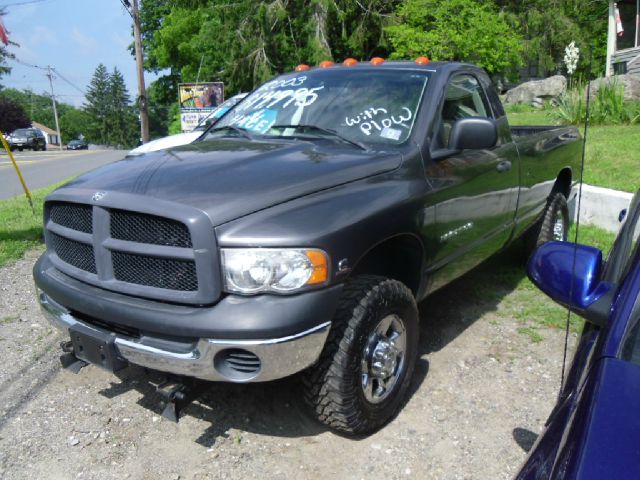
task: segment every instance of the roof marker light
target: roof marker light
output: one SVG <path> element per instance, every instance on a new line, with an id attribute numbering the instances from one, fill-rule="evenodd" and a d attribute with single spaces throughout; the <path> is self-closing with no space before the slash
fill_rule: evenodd
<path id="1" fill-rule="evenodd" d="M 334 65 L 334 62 L 333 62 L 329 60 L 324 60 L 326 61 L 322 61 L 319 65 L 320 68 L 328 68 Z"/>
<path id="2" fill-rule="evenodd" d="M 428 57 L 424 56 L 420 56 L 415 59 L 415 63 L 421 65 L 426 65 L 430 63 L 430 59 Z"/>
<path id="3" fill-rule="evenodd" d="M 299 64 L 295 69 L 296 72 L 299 72 L 306 71 L 310 69 L 309 65 L 305 64 Z"/>
<path id="4" fill-rule="evenodd" d="M 371 64 L 374 65 L 380 65 L 385 62 L 384 58 L 378 57 L 373 57 L 370 61 Z"/>
<path id="5" fill-rule="evenodd" d="M 343 65 L 348 67 L 356 65 L 358 62 L 359 61 L 353 58 L 348 58 L 344 60 Z"/>

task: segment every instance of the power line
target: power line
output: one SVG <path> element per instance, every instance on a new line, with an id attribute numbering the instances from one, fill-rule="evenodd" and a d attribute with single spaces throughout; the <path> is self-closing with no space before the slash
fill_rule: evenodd
<path id="1" fill-rule="evenodd" d="M 34 68 L 43 70 L 47 70 L 47 68 L 43 67 L 23 61 L 14 56 L 8 56 L 7 59 L 14 61 L 24 66 L 31 67 L 29 68 Z"/>
<path id="2" fill-rule="evenodd" d="M 57 76 L 73 88 L 79 92 L 84 96 L 86 95 L 83 89 L 79 87 L 69 80 L 64 76 L 55 68 L 51 66 L 51 70 L 56 73 Z M 41 67 L 37 65 L 28 63 L 21 60 L 14 56 L 13 57 L 9 57 L 9 59 L 14 61 L 24 66 L 28 67 L 42 70 L 46 71 L 50 70 L 46 67 Z"/>
<path id="3" fill-rule="evenodd" d="M 131 11 L 130 12 L 131 5 L 129 1 L 130 0 L 120 0 L 121 3 L 129 15 L 133 18 L 133 15 Z"/>
<path id="4" fill-rule="evenodd" d="M 86 93 L 79 87 L 74 84 L 63 76 L 57 69 L 52 67 L 52 70 L 64 81 L 73 88 L 80 92 L 83 96 Z"/>

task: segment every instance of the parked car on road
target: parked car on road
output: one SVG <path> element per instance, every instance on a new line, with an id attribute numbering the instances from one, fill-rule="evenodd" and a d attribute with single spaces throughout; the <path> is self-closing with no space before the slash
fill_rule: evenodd
<path id="1" fill-rule="evenodd" d="M 191 143 L 201 136 L 205 130 L 232 108 L 241 100 L 246 97 L 247 93 L 240 93 L 230 98 L 217 107 L 214 111 L 199 123 L 194 130 L 164 137 L 148 142 L 130 151 L 127 156 L 134 156 Z"/>
<path id="2" fill-rule="evenodd" d="M 88 145 L 84 140 L 76 139 L 70 141 L 67 146 L 67 150 L 86 150 L 88 149 Z"/>
<path id="3" fill-rule="evenodd" d="M 535 243 L 566 238 L 582 142 L 576 127 L 511 127 L 490 80 L 482 69 L 462 63 L 431 63 L 421 57 L 414 62 L 348 62 L 311 69 L 306 66 L 265 83 L 225 115 L 196 142 L 109 165 L 71 181 L 47 197 L 44 216 L 47 251 L 33 268 L 41 304 L 46 316 L 70 336 L 64 347 L 75 359 L 71 365 L 94 363 L 114 372 L 130 363 L 182 376 L 239 383 L 267 381 L 302 372 L 305 397 L 316 417 L 331 428 L 350 434 L 370 433 L 388 422 L 401 407 L 415 365 L 419 332 L 417 302 L 526 234 Z M 188 381 L 166 396 L 185 395 Z"/>
<path id="4" fill-rule="evenodd" d="M 519 474 L 517 479 L 631 479 L 640 477 L 640 204 L 640 190 L 632 201 L 607 261 L 603 262 L 601 251 L 593 247 L 563 242 L 550 242 L 540 247 L 531 258 L 528 269 L 531 280 L 555 301 L 584 317 L 586 323 L 559 399 L 542 433 Z"/>
<path id="5" fill-rule="evenodd" d="M 7 139 L 9 146 L 11 150 L 17 149 L 21 151 L 24 149 L 31 149 L 35 151 L 39 150 L 46 151 L 46 140 L 43 133 L 39 130 L 34 128 L 24 128 L 22 129 L 18 129 L 11 133 Z"/>

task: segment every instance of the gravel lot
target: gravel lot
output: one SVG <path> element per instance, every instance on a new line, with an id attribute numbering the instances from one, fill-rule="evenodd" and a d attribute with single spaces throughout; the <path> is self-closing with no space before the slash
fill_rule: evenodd
<path id="1" fill-rule="evenodd" d="M 178 425 L 162 418 L 152 378 L 139 369 L 129 368 L 117 377 L 90 366 L 77 375 L 60 369 L 58 344 L 63 338 L 43 320 L 36 305 L 30 270 L 39 252 L 33 251 L 16 264 L 0 269 L 0 420 L 0 479 L 46 478 L 81 479 L 321 478 L 387 478 L 497 479 L 513 477 L 549 413 L 557 393 L 561 367 L 563 331 L 541 330 L 545 339 L 538 344 L 516 331 L 521 323 L 498 312 L 500 300 L 478 303 L 458 295 L 471 280 L 463 279 L 442 290 L 421 305 L 422 321 L 419 359 L 410 398 L 399 416 L 379 433 L 363 439 L 348 439 L 329 432 L 307 416 L 295 378 L 267 384 L 241 385 L 217 384 L 198 402 L 191 405 Z"/>

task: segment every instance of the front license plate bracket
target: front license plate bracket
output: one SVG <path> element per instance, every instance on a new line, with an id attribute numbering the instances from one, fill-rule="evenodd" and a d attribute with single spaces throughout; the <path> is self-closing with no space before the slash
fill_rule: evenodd
<path id="1" fill-rule="evenodd" d="M 115 344 L 115 336 L 91 329 L 81 324 L 76 324 L 69 328 L 70 335 L 73 348 L 73 353 L 77 358 L 86 362 L 100 367 L 111 372 L 115 372 L 124 368 L 127 366 L 127 362 L 119 356 Z"/>

